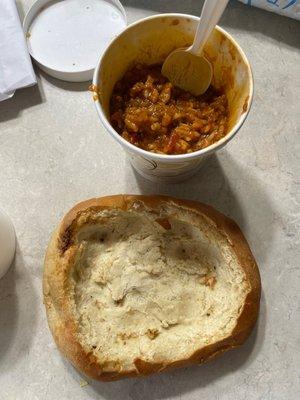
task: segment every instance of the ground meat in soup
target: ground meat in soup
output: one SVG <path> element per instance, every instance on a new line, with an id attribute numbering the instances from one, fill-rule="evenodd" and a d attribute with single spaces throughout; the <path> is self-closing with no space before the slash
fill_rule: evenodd
<path id="1" fill-rule="evenodd" d="M 228 119 L 228 102 L 225 94 L 211 86 L 205 94 L 196 97 L 185 91 L 173 86 L 171 82 L 161 74 L 161 65 L 136 65 L 128 71 L 121 80 L 116 83 L 111 99 L 110 108 L 111 123 L 115 130 L 126 140 L 136 146 L 151 152 L 174 155 L 179 154 L 190 153 L 204 148 L 218 141 L 226 135 Z"/>

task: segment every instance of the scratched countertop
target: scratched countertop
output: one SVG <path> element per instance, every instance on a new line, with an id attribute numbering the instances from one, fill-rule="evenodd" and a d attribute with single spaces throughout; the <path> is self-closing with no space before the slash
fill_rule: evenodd
<path id="1" fill-rule="evenodd" d="M 255 96 L 251 112 L 245 124 L 233 141 L 215 156 L 211 157 L 196 176 L 180 184 L 156 184 L 146 181 L 133 171 L 122 150 L 101 127 L 86 83 L 73 84 L 56 80 L 37 70 L 38 86 L 17 91 L 14 97 L 0 104 L 0 207 L 6 210 L 14 221 L 17 237 L 17 251 L 14 264 L 0 283 L 0 400 L 151 400 L 175 399 L 188 400 L 212 399 L 217 400 L 295 400 L 300 397 L 300 289 L 300 223 L 300 140 L 299 136 L 300 120 L 299 102 L 300 84 L 300 22 L 231 1 L 220 23 L 227 30 L 235 37 L 246 53 L 252 65 L 255 81 Z M 209 363 L 143 379 L 134 379 L 105 384 L 85 379 L 60 356 L 48 329 L 42 298 L 42 272 L 45 249 L 51 232 L 67 210 L 80 200 L 115 193 L 165 194 L 202 201 L 210 204 L 236 220 L 246 235 L 260 268 L 263 288 L 259 322 L 245 345 Z M 130 22 L 151 14 L 163 12 L 181 12 L 199 15 L 201 0 L 122 0 Z M 33 0 L 19 0 L 18 4 L 21 16 L 27 11 Z"/>

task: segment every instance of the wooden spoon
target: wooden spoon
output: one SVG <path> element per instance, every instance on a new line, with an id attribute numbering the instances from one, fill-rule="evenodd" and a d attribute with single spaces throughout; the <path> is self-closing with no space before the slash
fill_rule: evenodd
<path id="1" fill-rule="evenodd" d="M 204 46 L 223 13 L 229 0 L 206 0 L 204 4 L 194 40 L 192 46 L 186 49 L 178 49 L 172 52 L 166 59 L 162 67 L 162 74 L 170 80 L 174 85 L 191 93 L 196 96 L 203 94 L 208 88 L 211 83 L 213 72 L 210 62 L 201 54 Z"/>

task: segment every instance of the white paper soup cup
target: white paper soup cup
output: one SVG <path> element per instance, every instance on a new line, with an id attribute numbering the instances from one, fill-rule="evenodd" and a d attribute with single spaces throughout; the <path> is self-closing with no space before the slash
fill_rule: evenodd
<path id="1" fill-rule="evenodd" d="M 93 81 L 94 89 L 99 95 L 94 96 L 96 108 L 101 121 L 106 129 L 111 135 L 126 151 L 134 168 L 144 177 L 152 180 L 171 181 L 177 181 L 185 179 L 195 173 L 205 158 L 210 154 L 215 152 L 231 140 L 240 128 L 248 115 L 253 95 L 253 80 L 250 65 L 243 51 L 231 36 L 223 29 L 216 27 L 204 49 L 205 55 L 213 64 L 214 75 L 212 84 L 217 88 L 223 88 L 228 98 L 230 114 L 227 135 L 217 142 L 208 147 L 195 152 L 181 155 L 162 155 L 143 150 L 126 141 L 115 131 L 110 122 L 109 111 L 110 98 L 115 84 L 131 66 L 137 63 L 152 64 L 162 62 L 173 49 L 191 45 L 199 18 L 193 16 L 181 14 L 160 14 L 139 21 L 129 26 L 118 36 L 112 41 L 100 59 L 95 71 Z"/>

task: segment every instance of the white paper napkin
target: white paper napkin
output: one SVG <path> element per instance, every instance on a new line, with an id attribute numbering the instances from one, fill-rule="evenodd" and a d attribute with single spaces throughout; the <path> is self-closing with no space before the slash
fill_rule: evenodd
<path id="1" fill-rule="evenodd" d="M 22 88 L 36 84 L 36 79 L 27 47 L 16 5 L 14 0 L 0 0 L 0 101 L 7 99 L 13 96 L 16 89 Z"/>

